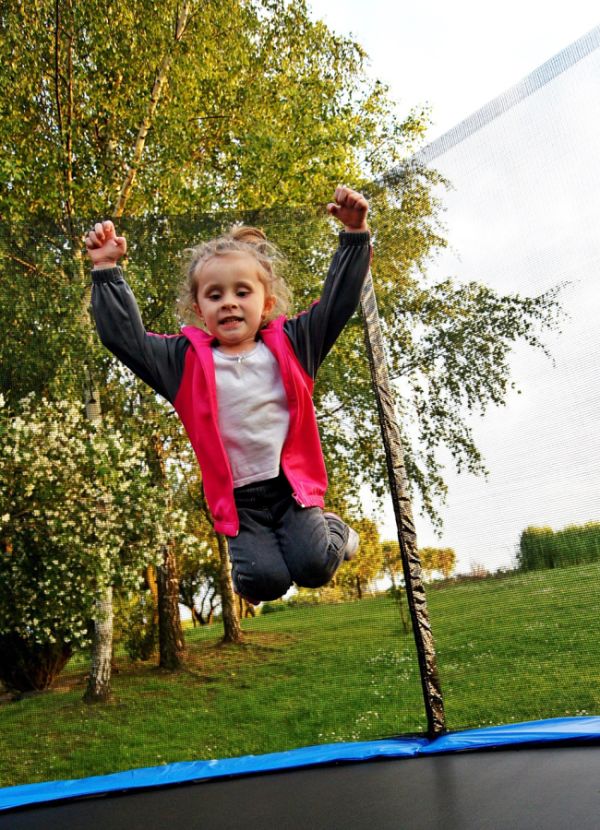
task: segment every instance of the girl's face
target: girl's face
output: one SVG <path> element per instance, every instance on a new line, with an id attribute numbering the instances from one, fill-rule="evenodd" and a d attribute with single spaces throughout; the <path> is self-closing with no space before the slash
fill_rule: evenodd
<path id="1" fill-rule="evenodd" d="M 234 252 L 214 257 L 202 264 L 197 275 L 196 303 L 193 308 L 203 321 L 210 334 L 216 337 L 222 350 L 231 354 L 238 354 L 254 348 L 256 335 L 265 317 L 273 307 L 276 299 L 272 296 L 266 296 L 264 283 L 260 278 L 261 271 L 259 265 L 252 255 L 244 252 Z"/>

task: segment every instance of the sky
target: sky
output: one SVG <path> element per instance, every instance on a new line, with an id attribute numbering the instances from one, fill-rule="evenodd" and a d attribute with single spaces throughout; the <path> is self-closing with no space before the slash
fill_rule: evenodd
<path id="1" fill-rule="evenodd" d="M 434 139 L 511 86 L 555 54 L 600 24 L 600 6 L 590 0 L 572 0 L 568 3 L 550 3 L 545 0 L 509 0 L 496 4 L 484 3 L 478 0 L 421 0 L 417 3 L 394 2 L 390 0 L 308 0 L 313 17 L 322 20 L 337 33 L 350 36 L 362 46 L 369 55 L 369 72 L 389 86 L 391 95 L 403 113 L 423 104 L 431 107 L 434 122 L 428 138 Z"/>
<path id="2" fill-rule="evenodd" d="M 458 572 L 467 572 L 476 564 L 491 570 L 512 566 L 520 532 L 529 525 L 560 527 L 600 520 L 600 430 L 599 336 L 600 298 L 596 280 L 600 265 L 600 159 L 597 150 L 597 126 L 600 122 L 600 49 L 435 161 L 435 166 L 454 183 L 454 190 L 445 194 L 447 234 L 453 248 L 431 267 L 432 277 L 482 280 L 501 293 L 538 294 L 567 279 L 562 297 L 567 316 L 562 333 L 548 339 L 554 361 L 519 345 L 511 357 L 512 374 L 522 393 L 509 393 L 508 405 L 471 420 L 477 446 L 482 450 L 490 473 L 488 480 L 455 473 L 448 457 L 449 498 L 441 512 L 445 528 L 440 538 L 426 519 L 416 515 L 418 545 L 447 545 L 457 550 Z M 458 0 L 452 4 L 424 2 L 409 9 L 375 0 L 366 9 L 353 0 L 312 2 L 313 13 L 341 34 L 350 34 L 370 53 L 372 74 L 388 84 L 402 114 L 415 105 L 430 104 L 434 124 L 428 140 L 436 139 L 600 24 L 598 6 L 576 1 L 548 13 L 548 4 L 509 1 L 500 8 Z M 376 515 L 383 536 L 393 538 L 396 528 L 389 503 L 383 517 Z"/>

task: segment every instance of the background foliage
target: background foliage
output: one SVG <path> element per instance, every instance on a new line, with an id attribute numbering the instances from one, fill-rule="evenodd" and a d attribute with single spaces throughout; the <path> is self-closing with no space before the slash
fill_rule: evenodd
<path id="1" fill-rule="evenodd" d="M 571 525 L 555 532 L 549 527 L 528 527 L 521 534 L 517 559 L 519 568 L 524 571 L 581 565 L 600 561 L 600 522 L 589 522 L 583 525 Z"/>
<path id="2" fill-rule="evenodd" d="M 398 386 L 398 410 L 411 486 L 420 493 L 424 508 L 435 520 L 446 491 L 439 449 L 448 449 L 458 468 L 481 474 L 485 466 L 472 436 L 469 417 L 503 401 L 511 385 L 509 355 L 517 339 L 543 349 L 543 336 L 558 320 L 557 290 L 535 298 L 500 296 L 481 283 L 464 285 L 452 277 L 434 285 L 427 275 L 427 264 L 446 243 L 441 219 L 444 182 L 434 171 L 418 168 L 409 159 L 426 135 L 427 113 L 417 109 L 400 119 L 384 85 L 368 79 L 362 47 L 312 20 L 303 0 L 215 0 L 98 2 L 33 0 L 0 7 L 0 33 L 6 57 L 0 68 L 0 219 L 0 331 L 0 393 L 4 395 L 7 431 L 20 421 L 70 436 L 58 465 L 115 500 L 126 478 L 113 433 L 134 452 L 160 438 L 170 472 L 174 515 L 156 489 L 142 487 L 148 452 L 131 474 L 138 502 L 123 500 L 111 526 L 93 530 L 96 516 L 67 490 L 58 518 L 61 536 L 81 527 L 81 540 L 68 555 L 81 562 L 84 547 L 99 569 L 86 574 L 85 603 L 104 579 L 116 578 L 126 544 L 123 535 L 144 504 L 157 521 L 139 525 L 144 564 L 155 560 L 166 526 L 183 526 L 194 543 L 177 549 L 186 591 L 209 590 L 214 576 L 214 540 L 206 523 L 194 517 L 200 497 L 188 445 L 170 407 L 119 366 L 90 333 L 88 265 L 83 256 L 82 235 L 91 222 L 111 215 L 130 242 L 126 274 L 148 330 L 173 333 L 179 326 L 174 304 L 179 284 L 179 262 L 182 249 L 240 220 L 262 226 L 288 258 L 287 274 L 298 311 L 317 297 L 335 245 L 335 225 L 325 218 L 323 207 L 340 181 L 368 191 L 376 253 L 374 268 L 390 371 Z M 359 493 L 363 484 L 378 498 L 385 492 L 385 466 L 359 316 L 354 317 L 321 372 L 314 397 L 330 476 L 329 507 L 362 524 L 368 543 L 335 588 L 347 595 L 369 583 L 382 560 L 374 528 L 362 517 Z M 32 558 L 21 584 L 30 583 L 30 600 L 59 614 L 51 625 L 35 610 L 36 635 L 61 630 L 78 643 L 87 605 L 73 617 L 59 604 L 55 586 L 37 592 Z M 88 436 L 81 420 L 67 430 L 59 410 L 82 413 L 83 391 L 93 380 L 106 422 L 97 439 Z M 10 568 L 9 550 L 21 545 L 22 526 L 13 508 L 4 510 L 2 567 Z M 115 455 L 109 469 L 89 461 L 83 446 L 94 440 Z M 48 496 L 46 486 L 36 479 L 27 504 L 43 514 Z M 49 540 L 41 537 L 27 548 L 36 561 L 50 558 Z M 12 626 L 13 610 L 0 602 L 0 626 Z M 29 481 L 34 469 L 23 466 L 6 473 Z M 39 463 L 49 456 L 40 446 Z"/>

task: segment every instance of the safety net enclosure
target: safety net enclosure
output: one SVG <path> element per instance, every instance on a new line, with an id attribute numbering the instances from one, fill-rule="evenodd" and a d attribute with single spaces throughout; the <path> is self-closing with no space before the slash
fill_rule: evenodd
<path id="1" fill-rule="evenodd" d="M 434 629 L 456 627 L 457 638 L 448 651 L 438 648 L 448 719 L 454 727 L 484 723 L 491 699 L 512 695 L 523 679 L 522 666 L 530 676 L 522 686 L 529 718 L 598 714 L 598 621 L 594 608 L 598 602 L 598 463 L 600 440 L 597 427 L 600 399 L 597 321 L 600 304 L 596 281 L 600 260 L 596 194 L 600 172 L 595 136 L 600 110 L 596 94 L 600 69 L 596 29 L 422 152 L 424 160 L 436 167 L 454 186 L 445 196 L 448 237 L 453 248 L 436 264 L 437 275 L 458 274 L 463 282 L 482 280 L 496 291 L 537 297 L 558 287 L 562 314 L 557 330 L 544 339 L 548 355 L 521 342 L 512 349 L 510 359 L 516 388 L 508 393 L 508 403 L 474 424 L 476 440 L 490 474 L 488 479 L 450 476 L 444 535 L 450 545 L 460 534 L 461 554 L 475 576 L 496 570 L 499 578 L 488 583 L 489 597 L 473 583 L 461 587 L 470 610 L 456 619 L 443 601 L 437 610 L 434 591 L 429 597 Z M 459 661 L 478 692 L 466 711 L 447 687 Z M 502 629 L 470 638 L 464 625 L 471 614 L 473 620 L 493 617 Z M 505 641 L 488 686 L 488 643 Z M 520 572 L 508 592 L 501 573 L 516 566 Z M 515 627 L 496 618 L 496 600 L 513 621 Z M 527 655 L 520 650 L 525 641 L 539 646 Z"/>
<path id="2" fill-rule="evenodd" d="M 567 742 L 595 745 L 600 738 L 600 657 L 599 370 L 600 170 L 596 129 L 600 120 L 600 29 L 596 29 L 369 189 L 375 255 L 360 314 L 354 316 L 317 376 L 315 403 L 329 474 L 328 504 L 361 532 L 361 551 L 325 589 L 296 591 L 257 608 L 224 599 L 224 543 L 212 533 L 195 461 L 173 408 L 117 362 L 92 334 L 77 280 L 88 265 L 60 232 L 44 224 L 5 228 L 0 243 L 3 330 L 27 334 L 2 342 L 0 440 L 2 547 L 0 565 L 0 785 L 0 810 L 95 794 L 314 766 L 297 805 L 283 781 L 264 798 L 254 777 L 256 797 L 243 817 L 264 827 L 272 817 L 263 803 L 288 805 L 290 826 L 302 826 L 302 798 L 322 805 L 321 826 L 363 826 L 369 813 L 379 827 L 396 826 L 398 781 L 404 778 L 403 804 L 413 799 L 418 780 L 426 789 L 422 826 L 433 826 L 451 803 L 447 827 L 476 827 L 477 803 L 460 809 L 459 781 L 476 774 L 469 762 L 437 756 L 469 749 Z M 316 300 L 336 246 L 336 226 L 321 206 L 118 220 L 130 246 L 125 273 L 148 331 L 175 334 L 182 323 L 176 308 L 183 250 L 240 222 L 260 227 L 281 251 L 296 313 Z M 544 826 L 564 827 L 564 804 L 579 827 L 593 827 L 593 796 L 582 775 L 598 775 L 598 748 L 572 749 L 571 764 L 549 755 L 526 820 L 515 815 L 526 793 L 515 784 L 533 764 L 525 750 L 497 790 L 493 813 L 521 826 Z M 88 704 L 98 630 L 111 622 L 114 634 L 109 701 Z M 324 764 L 378 758 L 370 785 L 351 778 L 334 785 Z M 94 826 L 81 804 L 44 817 L 44 826 Z M 0 816 L 0 827 L 36 826 L 34 811 Z M 118 798 L 102 822 L 116 828 L 132 820 Z M 163 808 L 146 804 L 128 808 L 151 827 Z M 169 636 L 185 640 L 179 665 L 168 665 Z M 387 765 L 390 758 L 419 756 L 410 774 Z M 185 614 L 181 632 L 163 622 L 176 603 Z M 164 814 L 186 820 L 172 789 Z M 482 777 L 500 778 L 494 760 L 479 763 Z M 219 792 L 195 788 L 196 810 Z M 227 808 L 213 827 L 238 826 Z M 244 784 L 224 801 L 250 799 Z M 572 787 L 568 801 L 559 793 L 558 780 Z M 330 792 L 337 793 L 336 812 L 327 813 Z M 362 806 L 343 812 L 358 792 Z M 239 626 L 239 643 L 222 641 Z"/>

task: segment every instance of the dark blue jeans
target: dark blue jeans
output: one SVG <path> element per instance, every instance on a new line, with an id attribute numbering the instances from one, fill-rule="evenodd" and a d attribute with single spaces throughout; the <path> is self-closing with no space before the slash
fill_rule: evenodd
<path id="1" fill-rule="evenodd" d="M 331 579 L 343 559 L 349 531 L 348 526 L 335 516 L 326 516 L 319 507 L 301 508 L 293 498 L 291 487 L 282 472 L 277 478 L 235 488 L 234 493 L 240 524 L 239 536 L 228 538 L 234 590 L 242 596 L 257 601 L 275 600 L 287 592 L 292 583 L 304 587 L 315 588 L 324 585 Z"/>

